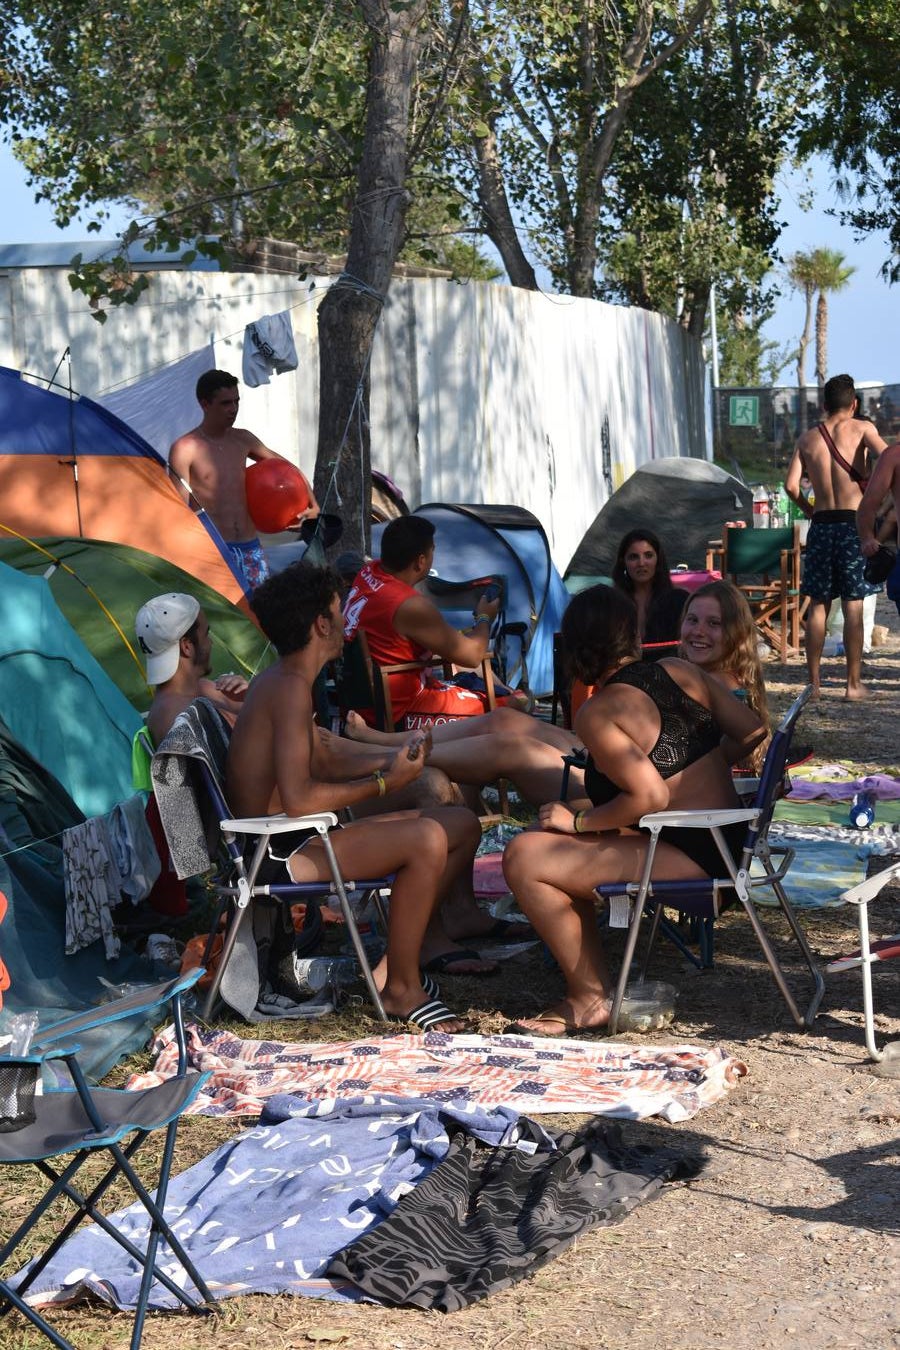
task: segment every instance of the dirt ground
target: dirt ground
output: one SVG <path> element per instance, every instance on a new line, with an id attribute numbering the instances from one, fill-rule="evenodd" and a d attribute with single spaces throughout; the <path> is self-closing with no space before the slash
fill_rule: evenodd
<path id="1" fill-rule="evenodd" d="M 875 1073 L 863 1045 L 859 972 L 830 976 L 821 1014 L 809 1034 L 793 1027 L 743 917 L 731 910 L 717 928 L 715 968 L 692 974 L 664 944 L 650 970 L 680 986 L 676 1027 L 650 1036 L 659 1043 L 721 1044 L 747 1064 L 749 1073 L 728 1097 L 682 1125 L 648 1122 L 624 1127 L 638 1137 L 702 1150 L 708 1161 L 697 1180 L 666 1186 L 661 1195 L 614 1227 L 594 1230 L 538 1274 L 468 1310 L 448 1316 L 365 1306 L 344 1307 L 302 1299 L 260 1297 L 226 1301 L 210 1324 L 177 1317 L 150 1317 L 142 1342 L 147 1350 L 211 1344 L 285 1350 L 316 1342 L 373 1350 L 539 1350 L 647 1350 L 718 1347 L 758 1350 L 760 1346 L 885 1347 L 900 1343 L 900 1080 Z M 860 705 L 840 699 L 840 661 L 827 662 L 824 698 L 804 714 L 796 739 L 813 745 L 815 762 L 849 761 L 866 771 L 895 767 L 900 757 L 900 637 L 893 607 L 881 602 L 878 621 L 892 626 L 889 638 L 865 663 L 872 698 Z M 446 981 L 447 998 L 485 1030 L 498 1030 L 508 1018 L 545 1007 L 557 988 L 536 954 L 508 964 L 498 979 Z M 79 1347 L 116 1350 L 129 1344 L 129 1319 L 96 1309 L 65 1314 L 60 1323 Z M 826 956 L 854 947 L 855 916 L 830 909 L 803 918 L 814 950 Z M 900 961 L 876 971 L 875 998 L 879 1035 L 900 1036 Z M 193 1118 L 183 1121 L 178 1162 L 186 1167 L 236 1127 Z M 774 711 L 781 712 L 804 682 L 802 662 L 771 666 L 766 670 Z M 893 888 L 872 911 L 875 934 L 900 933 L 900 888 Z M 18 1324 L 0 1329 L 0 1350 L 26 1350 L 40 1343 Z M 318 1039 L 348 1035 L 346 1014 L 293 1034 Z M 777 948 L 799 980 L 783 923 L 770 924 Z M 573 1128 L 579 1117 L 540 1118 L 552 1127 Z"/>

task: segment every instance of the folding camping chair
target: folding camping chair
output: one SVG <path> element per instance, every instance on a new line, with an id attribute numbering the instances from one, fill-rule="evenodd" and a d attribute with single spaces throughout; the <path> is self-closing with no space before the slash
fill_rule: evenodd
<path id="1" fill-rule="evenodd" d="M 824 992 L 824 979 L 782 885 L 795 853 L 785 845 L 770 845 L 767 838 L 772 815 L 783 777 L 795 725 L 813 690 L 808 685 L 793 703 L 770 741 L 753 806 L 715 810 L 665 811 L 645 815 L 638 823 L 650 831 L 650 845 L 640 881 L 624 886 L 619 882 L 597 886 L 597 894 L 616 904 L 616 897 L 626 896 L 630 906 L 627 938 L 610 1020 L 610 1034 L 615 1031 L 638 940 L 641 918 L 649 906 L 653 913 L 644 971 L 666 907 L 711 926 L 722 908 L 722 900 L 736 897 L 745 911 L 777 985 L 797 1026 L 811 1028 Z M 676 881 L 650 880 L 661 828 L 709 828 L 723 862 L 721 877 Z M 796 941 L 813 982 L 813 992 L 804 1012 L 799 1009 L 754 902 L 754 894 L 765 889 L 774 895 Z M 727 848 L 720 827 L 745 820 L 748 828 L 741 858 L 736 866 Z M 773 855 L 780 857 L 780 866 L 773 866 Z"/>
<path id="2" fill-rule="evenodd" d="M 705 565 L 708 571 L 718 570 L 743 593 L 749 604 L 761 636 L 779 655 L 783 663 L 800 649 L 800 623 L 803 607 L 800 591 L 800 559 L 801 555 L 799 525 L 760 530 L 725 528 L 722 541 L 710 542 Z"/>
<path id="3" fill-rule="evenodd" d="M 361 970 L 380 1020 L 387 1018 L 360 935 L 350 897 L 373 901 L 381 913 L 381 893 L 390 889 L 392 877 L 345 881 L 333 849 L 329 832 L 339 825 L 336 814 L 328 812 L 299 817 L 277 815 L 235 820 L 225 798 L 223 785 L 229 729 L 212 702 L 200 697 L 180 715 L 154 755 L 152 763 L 153 782 L 162 821 L 179 876 L 187 876 L 215 867 L 213 886 L 218 901 L 203 960 L 208 962 L 224 914 L 228 917 L 222 952 L 205 999 L 202 1016 L 210 1018 L 239 937 L 251 944 L 249 920 L 254 899 L 273 900 L 284 905 L 336 895 Z M 314 829 L 321 839 L 331 874 L 331 882 L 260 884 L 255 881 L 272 837 L 300 829 Z M 317 905 L 307 909 L 320 919 Z M 198 847 L 198 833 L 203 835 L 204 848 Z"/>
<path id="4" fill-rule="evenodd" d="M 204 972 L 199 970 L 70 1017 L 40 1031 L 27 1055 L 0 1057 L 0 1165 L 5 1167 L 34 1166 L 50 1185 L 0 1250 L 0 1318 L 17 1309 L 60 1350 L 72 1350 L 72 1346 L 25 1298 L 44 1269 L 84 1217 L 92 1220 L 143 1269 L 131 1340 L 132 1350 L 139 1349 L 153 1281 L 157 1281 L 188 1310 L 209 1314 L 213 1296 L 163 1215 L 179 1119 L 211 1075 L 188 1071 L 181 999 Z M 154 1087 L 140 1091 L 89 1086 L 78 1061 L 78 1038 L 84 1031 L 168 1005 L 172 1008 L 178 1053 L 177 1075 Z M 150 1222 L 144 1249 L 109 1221 L 99 1203 L 114 1183 L 127 1182 Z M 60 1198 L 69 1200 L 76 1210 L 44 1250 L 17 1274 L 3 1275 L 21 1244 L 33 1245 L 35 1226 Z M 144 1185 L 131 1160 L 150 1134 L 165 1129 L 165 1139 L 155 1181 Z M 44 1065 L 67 1068 L 72 1086 L 36 1094 L 35 1088 Z M 107 1167 L 98 1181 L 94 1170 L 84 1193 L 76 1186 L 76 1176 L 86 1162 L 105 1152 Z M 164 1267 L 157 1262 L 160 1237 L 168 1244 Z"/>
<path id="5" fill-rule="evenodd" d="M 352 640 L 345 644 L 341 670 L 335 681 L 342 715 L 350 708 L 373 707 L 377 728 L 386 731 L 403 730 L 394 717 L 389 677 L 393 674 L 432 669 L 434 662 L 413 662 L 382 666 L 375 663 L 371 658 L 365 634 L 358 629 Z M 482 660 L 479 670 L 485 688 L 488 711 L 492 711 L 496 706 L 490 650 Z M 505 780 L 498 780 L 497 787 L 500 811 L 504 815 L 509 815 L 508 788 Z M 446 662 L 441 665 L 444 678 L 450 679 L 458 668 Z"/>
<path id="6" fill-rule="evenodd" d="M 871 902 L 877 898 L 887 884 L 900 882 L 900 863 L 895 863 L 843 893 L 842 902 L 857 906 L 860 946 L 857 952 L 832 959 L 825 967 L 826 973 L 839 973 L 852 969 L 860 969 L 862 978 L 865 1043 L 871 1059 L 878 1062 L 884 1058 L 885 1051 L 877 1048 L 875 1036 L 872 979 L 872 966 L 879 961 L 900 957 L 900 933 L 872 942 L 869 933 L 868 908 Z"/>

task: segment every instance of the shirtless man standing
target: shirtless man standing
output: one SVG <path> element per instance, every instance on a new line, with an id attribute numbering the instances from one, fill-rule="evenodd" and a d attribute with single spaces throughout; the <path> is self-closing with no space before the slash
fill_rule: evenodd
<path id="1" fill-rule="evenodd" d="M 802 590 L 810 599 L 806 620 L 806 656 L 809 680 L 817 697 L 820 690 L 820 665 L 831 601 L 841 598 L 844 612 L 843 638 L 847 664 L 846 699 L 859 700 L 868 692 L 860 681 L 863 644 L 863 599 L 880 588 L 866 584 L 863 573 L 864 562 L 856 530 L 856 515 L 865 487 L 867 451 L 877 456 L 886 446 L 872 422 L 855 417 L 858 401 L 852 378 L 844 373 L 828 380 L 823 388 L 825 420 L 803 434 L 797 442 L 785 479 L 786 492 L 812 521 L 807 540 Z M 804 473 L 810 479 L 816 508 L 811 509 L 799 486 Z"/>
<path id="2" fill-rule="evenodd" d="M 199 506 L 207 511 L 229 549 L 234 565 L 251 591 L 267 577 L 268 567 L 247 506 L 245 480 L 246 460 L 285 459 L 266 446 L 251 431 L 234 427 L 240 403 L 237 378 L 225 371 L 211 370 L 203 373 L 197 382 L 196 395 L 204 415 L 198 426 L 175 441 L 170 450 L 169 467 L 180 482 L 181 492 L 190 505 L 189 489 Z M 296 518 L 298 523 L 318 515 L 319 509 L 310 486 L 310 506 Z"/>
<path id="3" fill-rule="evenodd" d="M 875 535 L 876 521 L 886 496 L 891 495 L 894 507 L 893 537 L 884 541 L 895 545 L 899 542 L 897 524 L 900 519 L 900 442 L 889 446 L 879 458 L 857 512 L 857 525 L 863 556 L 872 557 L 879 550 L 881 539 Z M 900 614 L 900 551 L 893 570 L 887 581 L 887 593 L 890 599 L 895 599 Z M 888 533 L 887 521 L 881 537 Z"/>

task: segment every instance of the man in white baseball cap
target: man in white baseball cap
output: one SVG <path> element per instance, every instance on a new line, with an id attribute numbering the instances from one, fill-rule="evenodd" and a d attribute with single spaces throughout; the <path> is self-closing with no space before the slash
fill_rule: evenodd
<path id="1" fill-rule="evenodd" d="M 152 598 L 138 612 L 135 622 L 136 635 L 142 651 L 146 657 L 147 677 L 149 685 L 158 686 L 170 680 L 177 670 L 180 656 L 180 639 L 186 635 L 196 623 L 200 610 L 199 602 L 188 594 L 170 593 Z"/>
<path id="2" fill-rule="evenodd" d="M 209 624 L 199 603 L 194 597 L 181 593 L 169 593 L 152 598 L 138 612 L 135 622 L 136 637 L 146 660 L 147 682 L 155 687 L 154 698 L 147 716 L 147 727 L 154 744 L 158 745 L 178 715 L 198 696 L 209 697 L 233 721 L 248 686 L 243 678 L 232 674 L 220 676 L 214 682 L 207 679 L 211 669 L 211 646 Z"/>

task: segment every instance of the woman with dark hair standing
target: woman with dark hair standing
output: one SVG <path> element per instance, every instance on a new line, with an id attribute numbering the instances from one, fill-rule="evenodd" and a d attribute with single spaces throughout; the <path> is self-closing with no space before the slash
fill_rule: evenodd
<path id="1" fill-rule="evenodd" d="M 649 529 L 637 528 L 627 532 L 620 543 L 613 569 L 613 584 L 632 598 L 637 608 L 639 633 L 643 645 L 678 641 L 680 620 L 686 597 L 685 592 L 672 584 L 667 558 L 659 537 Z"/>
<path id="2" fill-rule="evenodd" d="M 636 528 L 625 534 L 619 544 L 612 577 L 614 586 L 633 601 L 637 611 L 638 629 L 644 660 L 655 661 L 664 656 L 677 656 L 681 617 L 687 595 L 685 591 L 673 585 L 665 552 L 659 537 L 650 529 Z M 570 702 L 573 727 L 578 712 L 593 691 L 576 677 L 571 684 Z"/>
<path id="3" fill-rule="evenodd" d="M 673 657 L 652 664 L 642 660 L 635 605 L 621 590 L 600 585 L 574 596 L 562 620 L 564 652 L 572 674 L 596 689 L 579 713 L 574 730 L 590 754 L 584 776 L 589 808 L 577 811 L 558 801 L 540 807 L 537 830 L 523 832 L 507 846 L 503 873 L 519 904 L 557 960 L 566 983 L 565 996 L 551 1010 L 516 1024 L 512 1029 L 529 1035 L 577 1035 L 609 1022 L 611 983 L 596 923 L 595 887 L 606 882 L 633 882 L 641 877 L 650 839 L 636 824 L 644 814 L 665 809 L 716 809 L 739 805 L 729 765 L 749 754 L 766 731 L 757 715 L 697 666 Z M 666 879 L 687 880 L 719 874 L 723 865 L 710 831 L 662 829 L 653 871 Z M 723 828 L 728 849 L 739 859 L 747 826 L 742 823 Z"/>

